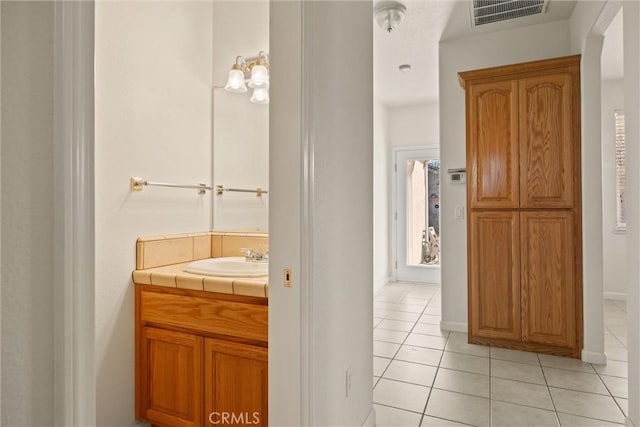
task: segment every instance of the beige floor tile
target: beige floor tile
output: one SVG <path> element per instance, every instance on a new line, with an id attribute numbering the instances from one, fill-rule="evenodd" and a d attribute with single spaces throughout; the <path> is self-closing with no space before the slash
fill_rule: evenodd
<path id="1" fill-rule="evenodd" d="M 386 319 L 415 322 L 419 319 L 421 315 L 418 313 L 413 313 L 397 311 L 389 311 L 385 318 Z"/>
<path id="2" fill-rule="evenodd" d="M 443 353 L 443 351 L 434 349 L 406 345 L 402 345 L 395 357 L 397 360 L 410 361 L 408 362 L 420 363 L 434 366 L 438 366 Z"/>
<path id="3" fill-rule="evenodd" d="M 545 367 L 543 369 L 548 386 L 569 389 L 579 391 L 608 395 L 608 391 L 598 375 L 594 373 L 588 373 Z"/>
<path id="4" fill-rule="evenodd" d="M 375 386 L 378 381 L 380 377 L 377 376 L 373 376 L 373 387 L 375 387 Z"/>
<path id="5" fill-rule="evenodd" d="M 443 337 L 413 333 L 410 333 L 404 344 L 422 347 L 437 349 L 441 350 L 445 348 L 445 346 L 447 339 Z"/>
<path id="6" fill-rule="evenodd" d="M 491 399 L 501 401 L 550 410 L 555 410 L 547 386 L 497 378 L 491 378 Z"/>
<path id="7" fill-rule="evenodd" d="M 583 362 L 580 360 L 566 357 L 562 357 L 549 355 L 539 354 L 539 358 L 542 366 L 555 368 L 572 370 L 582 372 L 594 373 L 594 371 L 591 364 Z"/>
<path id="8" fill-rule="evenodd" d="M 438 418 L 426 415 L 422 419 L 421 427 L 467 427 L 469 424 L 463 424 L 452 421 L 441 419 L 443 418 Z"/>
<path id="9" fill-rule="evenodd" d="M 607 356 L 608 360 L 612 360 L 621 361 L 627 362 L 628 358 L 628 351 L 625 347 L 619 346 L 609 346 L 611 345 L 605 347 L 605 352 Z"/>
<path id="10" fill-rule="evenodd" d="M 551 387 L 550 391 L 557 411 L 574 415 L 584 416 L 588 418 L 593 418 L 618 423 L 624 422 L 624 416 L 612 397 L 569 390 L 560 389 Z"/>
<path id="11" fill-rule="evenodd" d="M 382 318 L 374 317 L 373 320 L 373 326 L 374 328 L 385 318 Z"/>
<path id="12" fill-rule="evenodd" d="M 594 365 L 595 370 L 600 374 L 603 375 L 619 377 L 623 378 L 627 378 L 628 372 L 627 362 L 609 360 L 606 365 Z"/>
<path id="13" fill-rule="evenodd" d="M 444 331 L 440 329 L 439 325 L 435 325 L 423 323 L 416 323 L 416 324 L 411 332 L 430 335 L 437 336 L 448 337 L 450 331 Z"/>
<path id="14" fill-rule="evenodd" d="M 555 427 L 559 426 L 556 415 L 554 411 L 545 410 L 496 401 L 492 401 L 491 406 L 491 427 L 498 427 L 528 426 L 535 427 Z"/>
<path id="15" fill-rule="evenodd" d="M 374 308 L 373 312 L 374 316 L 375 317 L 384 318 L 391 310 L 383 308 Z"/>
<path id="16" fill-rule="evenodd" d="M 481 397 L 489 398 L 489 377 L 484 375 L 470 373 L 461 371 L 451 370 L 444 368 L 439 368 L 433 388 L 437 388 L 462 393 L 469 394 Z"/>
<path id="17" fill-rule="evenodd" d="M 612 423 L 601 420 L 592 419 L 563 413 L 557 413 L 562 427 L 618 427 L 623 424 Z"/>
<path id="18" fill-rule="evenodd" d="M 458 332 L 452 332 L 449 336 L 446 349 L 448 351 L 469 354 L 477 356 L 488 357 L 490 352 L 490 348 L 486 346 L 482 346 L 468 343 L 466 334 L 462 334 Z"/>
<path id="19" fill-rule="evenodd" d="M 374 356 L 389 358 L 393 358 L 396 353 L 400 347 L 400 344 L 391 343 L 387 342 L 379 341 L 374 341 L 373 346 L 373 352 Z"/>
<path id="20" fill-rule="evenodd" d="M 428 307 L 424 310 L 424 314 L 436 315 L 440 316 L 441 314 L 441 307 L 437 306 L 426 306 Z"/>
<path id="21" fill-rule="evenodd" d="M 391 359 L 387 358 L 379 357 L 374 356 L 373 361 L 373 375 L 376 376 L 381 376 L 384 371 L 390 363 Z"/>
<path id="22" fill-rule="evenodd" d="M 491 362 L 491 376 L 494 377 L 539 384 L 545 385 L 545 381 L 541 367 L 537 366 L 507 361 L 492 359 Z"/>
<path id="23" fill-rule="evenodd" d="M 445 351 L 442 358 L 441 364 L 440 366 L 445 368 L 480 374 L 489 375 L 489 367 L 490 359 L 488 358 L 459 353 L 454 353 Z"/>
<path id="24" fill-rule="evenodd" d="M 384 378 L 407 382 L 431 387 L 438 368 L 432 366 L 397 360 L 393 360 L 387 368 L 382 378 Z"/>
<path id="25" fill-rule="evenodd" d="M 406 304 L 416 305 L 420 305 L 424 307 L 428 305 L 429 303 L 431 298 L 429 297 L 423 298 L 407 296 L 401 302 L 401 303 Z"/>
<path id="26" fill-rule="evenodd" d="M 437 417 L 469 424 L 476 426 L 483 427 L 489 426 L 489 399 L 446 391 L 445 390 L 433 389 L 427 406 L 426 415 Z"/>
<path id="27" fill-rule="evenodd" d="M 628 416 L 629 411 L 628 408 L 628 399 L 620 398 L 615 397 L 614 399 L 618 405 L 622 410 L 625 416 Z"/>
<path id="28" fill-rule="evenodd" d="M 529 364 L 536 365 L 540 364 L 537 353 L 527 352 L 515 350 L 499 348 L 492 347 L 490 351 L 490 357 L 492 358 L 509 361 Z"/>
<path id="29" fill-rule="evenodd" d="M 374 340 L 379 341 L 383 341 L 395 343 L 402 344 L 408 335 L 407 332 L 396 331 L 376 328 L 374 331 Z"/>
<path id="30" fill-rule="evenodd" d="M 374 304 L 374 309 L 392 310 L 397 304 L 397 303 L 381 301 L 375 301 Z"/>
<path id="31" fill-rule="evenodd" d="M 379 323 L 377 328 L 408 332 L 413 328 L 414 322 L 408 321 L 404 321 L 386 319 Z"/>
<path id="32" fill-rule="evenodd" d="M 627 378 L 614 377 L 610 376 L 601 375 L 601 379 L 611 394 L 615 397 L 624 398 L 628 398 L 628 382 Z"/>
<path id="33" fill-rule="evenodd" d="M 381 378 L 374 389 L 373 396 L 374 403 L 390 406 L 401 409 L 422 413 L 429 395 L 430 388 L 423 386 Z"/>
<path id="34" fill-rule="evenodd" d="M 439 325 L 441 321 L 441 317 L 438 315 L 424 314 L 422 315 L 421 315 L 418 321 L 418 322 L 423 323 Z"/>
<path id="35" fill-rule="evenodd" d="M 392 310 L 397 311 L 401 311 L 413 313 L 421 313 L 425 310 L 425 306 L 424 305 L 420 305 L 401 303 L 399 303 L 394 305 L 391 309 Z"/>
<path id="36" fill-rule="evenodd" d="M 412 412 L 380 405 L 374 405 L 376 416 L 376 427 L 415 427 L 419 426 L 421 418 L 421 413 Z"/>

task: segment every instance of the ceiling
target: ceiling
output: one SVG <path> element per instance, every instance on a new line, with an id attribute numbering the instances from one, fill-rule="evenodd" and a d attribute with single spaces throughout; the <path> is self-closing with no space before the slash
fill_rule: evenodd
<path id="1" fill-rule="evenodd" d="M 490 32 L 570 18 L 577 0 L 550 0 L 546 14 L 520 18 L 471 28 L 470 0 L 400 0 L 407 8 L 405 20 L 391 33 L 387 33 L 374 23 L 374 96 L 387 106 L 395 106 L 437 102 L 438 98 L 438 41 Z M 408 72 L 400 72 L 398 67 L 403 64 L 410 64 L 413 68 Z"/>

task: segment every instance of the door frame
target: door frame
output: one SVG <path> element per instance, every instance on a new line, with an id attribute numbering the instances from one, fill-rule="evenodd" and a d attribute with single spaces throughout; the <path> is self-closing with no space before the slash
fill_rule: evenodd
<path id="1" fill-rule="evenodd" d="M 439 145 L 409 145 L 407 146 L 396 146 L 391 148 L 391 172 L 392 176 L 391 197 L 391 204 L 392 209 L 390 218 L 391 224 L 391 263 L 390 274 L 392 281 L 398 281 L 398 271 L 399 241 L 400 235 L 399 231 L 398 210 L 398 184 L 397 161 L 397 157 L 399 153 L 409 151 L 432 150 L 437 150 L 439 159 L 440 149 Z M 440 283 L 440 277 L 437 281 L 403 280 L 404 281 L 423 283 Z M 425 266 L 421 268 L 436 270 L 441 271 L 441 266 Z"/>

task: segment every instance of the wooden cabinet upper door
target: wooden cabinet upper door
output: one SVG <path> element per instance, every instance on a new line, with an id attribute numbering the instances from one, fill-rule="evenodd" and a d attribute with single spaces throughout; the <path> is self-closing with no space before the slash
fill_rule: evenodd
<path id="1" fill-rule="evenodd" d="M 523 341 L 558 346 L 569 348 L 576 348 L 576 292 L 574 248 L 574 214 L 570 211 L 521 212 L 521 243 L 523 324 Z"/>
<path id="2" fill-rule="evenodd" d="M 470 189 L 470 208 L 515 208 L 519 207 L 518 170 L 518 82 L 513 80 L 495 82 L 472 85 L 467 92 L 467 165 Z"/>
<path id="3" fill-rule="evenodd" d="M 495 211 L 493 212 L 472 212 L 470 219 L 470 274 L 470 283 L 468 299 L 470 303 L 471 336 L 517 340 L 521 339 L 520 287 L 519 213 L 514 211 Z"/>
<path id="4" fill-rule="evenodd" d="M 520 147 L 520 199 L 521 207 L 530 208 L 573 208 L 574 200 L 575 154 L 574 127 L 577 121 L 572 115 L 576 114 L 573 107 L 574 97 L 574 77 L 569 72 L 565 73 L 535 77 L 520 80 L 519 87 Z"/>
<path id="5" fill-rule="evenodd" d="M 188 334 L 148 327 L 144 327 L 142 331 L 142 356 L 141 360 L 142 404 L 145 419 L 154 424 L 181 427 L 191 426 L 198 427 L 202 426 L 202 417 L 203 405 L 202 396 L 203 338 Z"/>
<path id="6" fill-rule="evenodd" d="M 268 426 L 268 352 L 266 348 L 206 338 L 205 343 L 205 415 L 208 419 L 205 425 L 245 425 Z"/>

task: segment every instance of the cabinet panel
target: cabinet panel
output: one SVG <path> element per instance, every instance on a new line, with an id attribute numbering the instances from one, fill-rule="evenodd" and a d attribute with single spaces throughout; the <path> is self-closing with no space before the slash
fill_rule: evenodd
<path id="1" fill-rule="evenodd" d="M 202 394 L 203 338 L 192 335 L 148 327 L 144 327 L 142 331 L 142 361 L 141 365 L 142 393 L 142 407 L 146 420 L 162 425 L 181 426 L 201 426 L 203 405 Z"/>
<path id="2" fill-rule="evenodd" d="M 470 286 L 469 293 L 471 324 L 472 336 L 520 340 L 521 336 L 520 303 L 519 214 L 513 211 L 502 211 L 500 212 L 472 212 L 470 224 Z"/>
<path id="3" fill-rule="evenodd" d="M 518 98 L 517 81 L 503 81 L 471 85 L 467 95 L 468 111 L 467 123 L 468 135 L 468 145 L 467 149 L 471 194 L 471 208 L 479 207 L 490 208 L 515 208 L 519 207 L 518 170 Z"/>
<path id="4" fill-rule="evenodd" d="M 574 214 L 568 211 L 521 212 L 521 241 L 523 325 L 523 341 L 574 348 L 576 344 L 576 308 L 574 242 Z"/>
<path id="5" fill-rule="evenodd" d="M 574 122 L 573 113 L 573 76 L 569 73 L 565 73 L 523 79 L 519 80 L 520 158 L 520 207 L 533 208 L 573 208 L 574 153 L 573 128 Z"/>
<path id="6" fill-rule="evenodd" d="M 214 425 L 223 424 L 268 426 L 268 350 L 265 348 L 213 339 L 205 339 L 205 414 L 208 419 L 206 425 Z"/>

